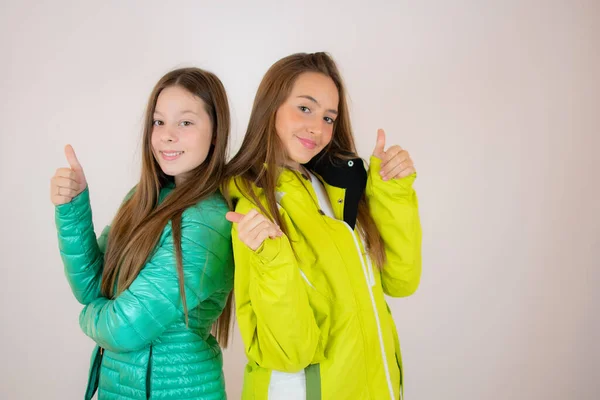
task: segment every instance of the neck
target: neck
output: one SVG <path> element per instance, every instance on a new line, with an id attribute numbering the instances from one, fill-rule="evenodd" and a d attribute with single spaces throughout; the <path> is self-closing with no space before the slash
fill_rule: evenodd
<path id="1" fill-rule="evenodd" d="M 298 172 L 303 176 L 310 181 L 312 181 L 311 177 L 309 173 L 308 169 L 299 163 L 291 161 L 289 161 L 284 164 L 284 167 L 288 168 L 294 171 Z"/>
<path id="2" fill-rule="evenodd" d="M 288 161 L 283 165 L 286 167 L 304 174 L 307 174 L 308 172 L 307 168 L 306 168 L 301 164 L 297 162 L 293 161 Z"/>
<path id="3" fill-rule="evenodd" d="M 284 164 L 285 166 L 294 170 L 302 172 L 303 167 L 302 166 L 301 164 L 295 161 L 289 160 L 287 160 Z"/>

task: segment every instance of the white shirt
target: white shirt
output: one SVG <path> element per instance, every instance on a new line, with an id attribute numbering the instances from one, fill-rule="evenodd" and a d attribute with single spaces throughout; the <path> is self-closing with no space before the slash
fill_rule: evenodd
<path id="1" fill-rule="evenodd" d="M 319 202 L 319 207 L 328 217 L 335 218 L 334 214 L 329 198 L 325 189 L 321 182 L 313 173 L 309 171 L 310 176 L 311 178 L 311 182 L 317 196 L 318 204 Z"/>

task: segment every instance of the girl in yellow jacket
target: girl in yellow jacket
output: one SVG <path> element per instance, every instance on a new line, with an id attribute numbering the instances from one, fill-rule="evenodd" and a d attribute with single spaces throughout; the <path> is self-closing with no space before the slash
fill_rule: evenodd
<path id="1" fill-rule="evenodd" d="M 386 148 L 384 131 L 378 131 L 376 145 L 367 170 L 356 152 L 342 78 L 333 60 L 325 53 L 291 55 L 276 62 L 265 75 L 257 92 L 245 137 L 239 152 L 230 162 L 224 191 L 236 210 L 226 216 L 234 223 L 232 232 L 235 262 L 234 286 L 237 318 L 248 359 L 244 377 L 243 399 L 325 399 L 400 399 L 403 393 L 402 364 L 396 329 L 384 296 L 402 297 L 410 295 L 418 288 L 421 272 L 421 232 L 416 195 L 413 186 L 415 170 L 408 152 L 397 146 Z"/>

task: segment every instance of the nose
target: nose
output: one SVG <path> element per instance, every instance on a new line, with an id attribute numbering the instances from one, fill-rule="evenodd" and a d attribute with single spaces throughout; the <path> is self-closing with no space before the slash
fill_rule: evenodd
<path id="1" fill-rule="evenodd" d="M 314 135 L 318 135 L 322 133 L 322 122 L 325 122 L 318 119 L 313 119 L 315 120 L 310 121 L 307 127 L 307 128 L 309 132 L 310 133 Z"/>
<path id="2" fill-rule="evenodd" d="M 162 141 L 166 143 L 172 143 L 177 141 L 177 134 L 175 129 L 173 128 L 166 127 L 163 130 L 161 137 L 161 141 Z"/>

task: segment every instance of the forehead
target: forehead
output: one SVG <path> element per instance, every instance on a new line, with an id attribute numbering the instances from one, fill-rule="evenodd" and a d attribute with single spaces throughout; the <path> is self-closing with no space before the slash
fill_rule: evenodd
<path id="1" fill-rule="evenodd" d="M 162 90 L 157 98 L 156 107 L 157 111 L 163 110 L 165 111 L 181 109 L 188 109 L 194 111 L 202 109 L 204 104 L 200 98 L 191 93 L 186 89 L 177 85 L 175 86 L 170 86 Z"/>
<path id="2" fill-rule="evenodd" d="M 339 100 L 339 94 L 336 86 L 332 79 L 324 74 L 313 72 L 306 72 L 299 75 L 295 82 L 291 92 L 291 97 L 294 98 L 300 96 L 310 96 L 316 99 L 324 108 L 337 108 Z"/>

